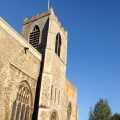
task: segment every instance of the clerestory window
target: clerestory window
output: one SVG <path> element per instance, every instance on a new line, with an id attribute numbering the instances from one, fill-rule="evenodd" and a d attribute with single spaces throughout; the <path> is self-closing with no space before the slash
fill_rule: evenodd
<path id="1" fill-rule="evenodd" d="M 55 48 L 55 52 L 60 58 L 61 46 L 61 36 L 59 32 L 56 36 L 56 43 Z"/>
<path id="2" fill-rule="evenodd" d="M 37 49 L 37 48 L 39 44 L 40 30 L 38 26 L 36 24 L 33 30 L 30 34 L 29 38 L 29 42 L 33 47 Z"/>

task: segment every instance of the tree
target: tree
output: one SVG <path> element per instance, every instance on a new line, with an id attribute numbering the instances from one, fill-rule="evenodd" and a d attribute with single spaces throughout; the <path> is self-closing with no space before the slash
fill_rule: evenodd
<path id="1" fill-rule="evenodd" d="M 90 108 L 89 115 L 89 120 L 94 120 L 94 115 L 93 110 L 94 109 Z"/>
<path id="2" fill-rule="evenodd" d="M 120 120 L 120 114 L 116 113 L 111 117 L 111 120 Z"/>
<path id="3" fill-rule="evenodd" d="M 107 100 L 99 99 L 99 101 L 95 104 L 94 109 L 90 109 L 89 114 L 89 120 L 110 120 L 111 118 L 111 110 L 108 104 Z"/>

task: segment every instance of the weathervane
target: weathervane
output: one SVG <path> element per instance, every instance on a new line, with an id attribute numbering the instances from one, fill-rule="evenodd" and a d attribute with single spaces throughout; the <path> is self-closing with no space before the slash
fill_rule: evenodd
<path id="1" fill-rule="evenodd" d="M 50 0 L 48 0 L 48 10 L 50 7 Z"/>

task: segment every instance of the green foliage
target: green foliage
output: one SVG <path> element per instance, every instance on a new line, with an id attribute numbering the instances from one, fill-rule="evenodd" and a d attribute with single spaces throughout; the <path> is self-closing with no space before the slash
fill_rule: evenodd
<path id="1" fill-rule="evenodd" d="M 90 108 L 89 115 L 89 120 L 94 120 L 94 115 L 93 110 L 94 109 Z"/>
<path id="2" fill-rule="evenodd" d="M 120 120 L 120 114 L 116 113 L 111 117 L 111 120 Z"/>
<path id="3" fill-rule="evenodd" d="M 108 104 L 107 100 L 99 99 L 99 100 L 94 107 L 94 109 L 90 109 L 89 114 L 89 120 L 110 120 L 111 118 L 111 110 Z"/>

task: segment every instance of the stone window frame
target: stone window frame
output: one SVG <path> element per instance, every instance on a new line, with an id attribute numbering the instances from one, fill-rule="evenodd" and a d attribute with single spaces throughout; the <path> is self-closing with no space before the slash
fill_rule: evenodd
<path id="1" fill-rule="evenodd" d="M 17 86 L 15 92 L 16 90 L 15 94 L 16 93 L 14 96 L 11 109 L 11 114 L 10 118 L 11 116 L 10 120 L 27 120 L 31 118 L 31 115 L 33 111 L 32 110 L 32 94 L 29 86 L 27 82 L 24 81 L 22 82 Z M 29 96 L 26 95 L 28 94 Z"/>
<path id="2" fill-rule="evenodd" d="M 29 34 L 29 39 L 28 37 L 29 40 L 29 42 L 36 50 L 37 48 L 40 43 L 40 29 L 38 25 L 34 25 L 34 26 Z"/>
<path id="3" fill-rule="evenodd" d="M 60 33 L 57 33 L 56 37 L 55 46 L 55 52 L 60 58 L 61 52 L 62 41 Z"/>
<path id="4" fill-rule="evenodd" d="M 72 103 L 70 101 L 67 108 L 67 120 L 70 120 L 71 119 L 72 111 Z"/>

